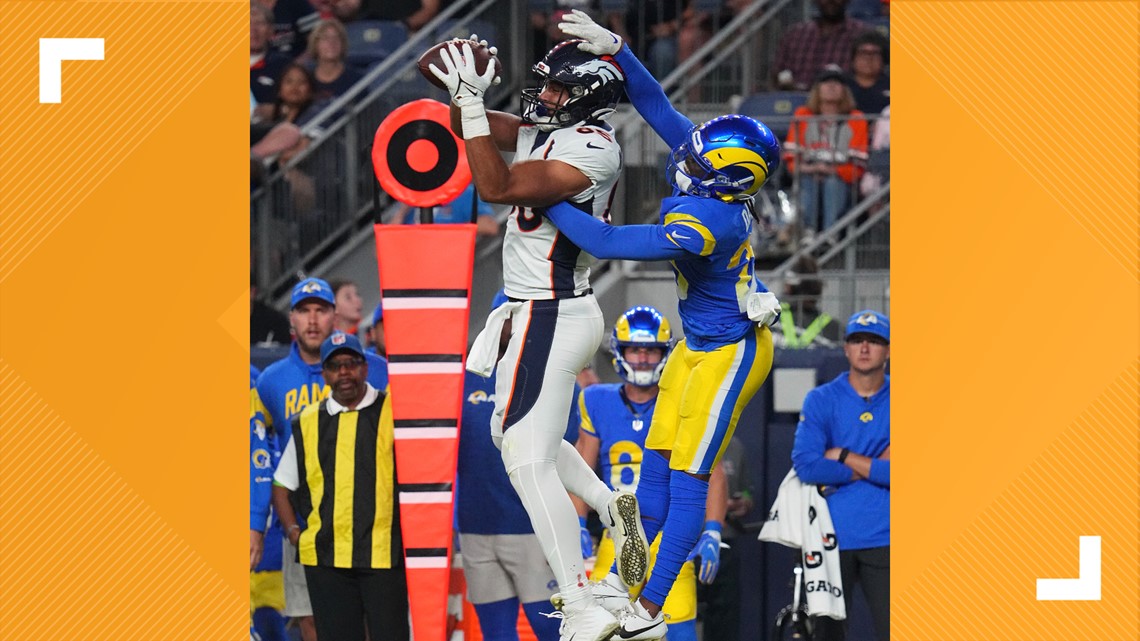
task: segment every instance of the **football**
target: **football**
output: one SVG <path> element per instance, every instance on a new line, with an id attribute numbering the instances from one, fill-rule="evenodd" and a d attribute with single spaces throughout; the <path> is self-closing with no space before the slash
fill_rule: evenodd
<path id="1" fill-rule="evenodd" d="M 496 73 L 501 75 L 502 65 L 497 56 L 492 55 L 489 48 L 473 40 L 459 39 L 454 39 L 434 45 L 422 54 L 417 63 L 420 72 L 430 83 L 439 88 L 445 88 L 442 82 L 430 71 L 429 66 L 433 64 L 440 69 L 446 71 L 446 67 L 441 60 L 440 53 L 447 45 L 454 43 L 458 48 L 464 43 L 470 43 L 473 55 L 476 59 L 476 68 L 479 73 L 485 72 L 489 63 L 493 61 L 496 67 Z"/>

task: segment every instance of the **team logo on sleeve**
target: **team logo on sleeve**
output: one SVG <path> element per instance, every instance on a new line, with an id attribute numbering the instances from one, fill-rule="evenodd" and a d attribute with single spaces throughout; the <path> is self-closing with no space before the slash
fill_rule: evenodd
<path id="1" fill-rule="evenodd" d="M 255 467 L 259 469 L 268 469 L 270 466 L 270 456 L 268 451 L 259 447 L 258 449 L 254 450 L 251 456 L 251 459 Z"/>
<path id="2" fill-rule="evenodd" d="M 478 390 L 471 393 L 467 398 L 467 402 L 471 404 L 476 405 L 488 402 L 494 403 L 496 397 L 492 394 L 488 394 L 482 390 Z"/>

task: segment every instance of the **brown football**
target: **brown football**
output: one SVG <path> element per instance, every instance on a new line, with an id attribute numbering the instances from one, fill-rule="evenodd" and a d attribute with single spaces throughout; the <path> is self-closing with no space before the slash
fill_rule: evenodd
<path id="1" fill-rule="evenodd" d="M 423 53 L 417 63 L 420 73 L 433 85 L 440 88 L 445 88 L 442 82 L 430 71 L 429 66 L 433 64 L 445 72 L 446 68 L 441 59 L 440 53 L 448 44 L 455 43 L 458 48 L 465 42 L 471 44 L 472 53 L 476 59 L 476 68 L 479 73 L 485 72 L 490 61 L 494 61 L 497 75 L 502 73 L 502 65 L 497 56 L 492 55 L 489 48 L 475 41 L 463 39 L 453 39 L 433 46 Z"/>

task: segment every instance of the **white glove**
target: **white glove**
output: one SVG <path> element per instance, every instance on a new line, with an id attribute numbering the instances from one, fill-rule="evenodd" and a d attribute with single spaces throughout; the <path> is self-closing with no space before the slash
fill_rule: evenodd
<path id="1" fill-rule="evenodd" d="M 482 75 L 477 72 L 470 42 L 463 42 L 461 48 L 452 43 L 439 54 L 446 71 L 439 69 L 435 64 L 429 65 L 429 70 L 445 85 L 454 103 L 461 108 L 469 106 L 482 106 L 484 93 L 493 84 L 495 77 L 495 64 L 489 64 Z"/>
<path id="2" fill-rule="evenodd" d="M 453 43 L 440 52 L 440 58 L 446 69 L 446 73 L 433 64 L 428 69 L 445 85 L 455 105 L 460 108 L 462 132 L 465 140 L 490 135 L 490 128 L 482 98 L 487 90 L 493 83 L 497 72 L 494 64 L 489 64 L 483 74 L 478 74 L 470 42 L 464 42 L 461 49 Z"/>
<path id="3" fill-rule="evenodd" d="M 478 38 L 478 34 L 472 33 L 468 39 L 474 41 L 487 48 L 492 56 L 497 56 L 498 51 L 497 47 L 489 44 L 487 40 Z M 501 82 L 501 76 L 496 75 L 493 80 L 492 84 L 498 86 Z"/>
<path id="4" fill-rule="evenodd" d="M 597 55 L 613 55 L 619 52 L 623 44 L 622 38 L 594 22 L 587 14 L 576 9 L 570 13 L 564 15 L 563 20 L 558 26 L 561 31 L 569 36 L 587 41 L 578 45 L 578 49 Z"/>
<path id="5" fill-rule="evenodd" d="M 778 321 L 782 310 L 781 305 L 776 296 L 770 292 L 752 292 L 746 298 L 746 312 L 750 320 L 772 328 Z"/>

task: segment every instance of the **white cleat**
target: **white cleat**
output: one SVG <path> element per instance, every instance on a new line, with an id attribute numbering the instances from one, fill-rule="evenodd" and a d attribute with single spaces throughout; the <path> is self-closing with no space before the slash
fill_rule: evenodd
<path id="1" fill-rule="evenodd" d="M 612 638 L 616 641 L 645 641 L 658 640 L 664 638 L 667 631 L 667 625 L 664 618 L 663 613 L 659 612 L 656 617 L 651 616 L 643 606 L 638 601 L 634 601 L 619 617 L 619 626 Z"/>
<path id="2" fill-rule="evenodd" d="M 648 568 L 649 545 L 641 523 L 639 506 L 635 494 L 625 491 L 615 491 L 607 508 L 610 523 L 608 527 L 615 546 L 615 552 L 619 579 L 629 588 L 639 585 L 645 579 Z"/>
<path id="3" fill-rule="evenodd" d="M 581 610 L 566 609 L 562 611 L 563 621 L 560 627 L 560 641 L 608 641 L 620 625 L 615 616 L 597 604 L 592 604 Z"/>
<path id="4" fill-rule="evenodd" d="M 616 617 L 630 606 L 630 594 L 616 574 L 610 573 L 600 582 L 593 582 L 589 583 L 590 592 L 597 603 Z M 564 606 L 564 602 L 561 593 L 556 593 L 550 597 L 550 602 L 555 609 L 561 612 Z"/>

